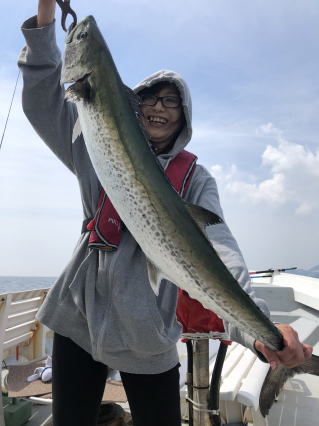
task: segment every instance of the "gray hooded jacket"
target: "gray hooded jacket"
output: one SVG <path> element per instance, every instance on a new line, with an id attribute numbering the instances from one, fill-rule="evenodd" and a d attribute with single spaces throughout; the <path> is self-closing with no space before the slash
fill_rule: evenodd
<path id="1" fill-rule="evenodd" d="M 131 373 L 155 374 L 167 371 L 178 363 L 176 343 L 180 336 L 181 327 L 176 318 L 177 287 L 166 280 L 161 283 L 159 295 L 155 296 L 148 281 L 145 257 L 127 229 L 122 233 L 121 244 L 116 252 L 108 252 L 88 249 L 88 232 L 81 235 L 71 259 L 51 290 L 38 314 L 38 319 L 52 330 L 71 339 L 95 358 L 112 368 Z M 55 39 L 55 23 L 44 28 L 36 29 L 36 18 L 32 17 L 24 23 L 22 29 L 26 42 L 19 59 L 19 65 L 24 75 L 23 107 L 26 115 L 39 135 L 56 155 L 77 176 L 82 198 L 84 219 L 92 218 L 95 213 L 101 188 L 86 149 L 77 118 L 76 106 L 64 100 L 64 90 L 60 83 L 61 57 Z M 217 227 L 209 227 L 207 233 L 220 257 L 243 288 L 255 301 L 268 316 L 267 305 L 261 300 L 257 300 L 251 288 L 249 275 L 238 246 L 227 226 L 223 224 Z M 158 157 L 164 168 L 191 140 L 191 101 L 188 89 L 182 78 L 172 71 L 160 71 L 147 78 L 134 88 L 135 92 L 161 81 L 168 81 L 177 85 L 182 98 L 186 124 L 170 152 Z M 185 197 L 186 201 L 199 205 L 223 217 L 215 181 L 207 170 L 198 164 Z M 253 350 L 254 339 L 228 324 L 224 324 L 232 339 L 239 342 Z"/>

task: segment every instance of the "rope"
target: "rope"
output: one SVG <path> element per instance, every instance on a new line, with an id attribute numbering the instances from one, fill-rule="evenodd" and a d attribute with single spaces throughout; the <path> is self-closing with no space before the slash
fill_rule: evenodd
<path id="1" fill-rule="evenodd" d="M 207 409 L 207 405 L 206 404 L 202 404 L 195 401 L 188 397 L 186 397 L 186 400 L 192 403 L 193 409 L 197 411 L 210 413 L 214 415 L 218 415 L 220 414 L 220 410 L 218 408 L 217 410 Z"/>
<path id="2" fill-rule="evenodd" d="M 19 68 L 18 74 L 15 85 L 11 101 L 5 124 L 1 139 L 0 146 L 0 151 L 3 143 L 3 142 L 7 126 L 7 125 L 11 110 L 14 98 L 17 86 L 20 74 L 20 70 Z"/>

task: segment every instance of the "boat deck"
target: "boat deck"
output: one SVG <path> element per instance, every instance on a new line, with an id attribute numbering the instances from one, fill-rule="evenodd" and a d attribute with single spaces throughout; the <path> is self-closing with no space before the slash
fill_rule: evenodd
<path id="1" fill-rule="evenodd" d="M 246 396 L 243 388 L 247 389 L 247 383 L 262 380 L 254 376 L 259 367 L 254 361 L 250 360 L 252 353 L 239 345 L 233 344 L 228 351 L 229 360 L 233 360 L 233 367 L 229 365 L 230 361 L 225 362 L 224 366 L 221 389 L 221 402 L 220 406 L 224 425 L 240 425 L 242 421 L 251 426 L 310 426 L 318 424 L 319 414 L 319 377 L 304 374 L 295 376 L 286 383 L 277 401 L 273 405 L 268 416 L 264 419 L 256 406 L 256 397 L 258 407 L 259 394 Z M 253 285 L 257 296 L 266 299 L 270 308 L 272 320 L 283 323 L 293 324 L 301 336 L 301 340 L 314 346 L 314 353 L 319 355 L 319 311 L 316 304 L 319 296 L 319 280 L 308 282 L 308 278 L 294 275 L 289 277 L 285 274 L 280 274 L 284 276 L 281 283 L 279 276 L 269 282 L 269 279 L 255 281 Z M 51 405 L 44 405 L 34 404 L 32 416 L 24 426 L 49 426 L 53 423 L 47 419 L 50 417 Z M 178 342 L 181 366 L 181 388 L 182 410 L 187 416 L 187 405 L 185 398 L 186 392 L 185 379 L 187 359 L 185 344 Z M 210 341 L 210 372 L 212 371 L 218 347 L 218 341 Z M 312 296 L 304 293 L 310 284 L 312 289 L 316 281 L 318 288 Z M 230 372 L 236 372 L 230 376 L 238 381 L 233 383 L 233 390 L 229 383 Z M 250 365 L 245 374 L 241 374 L 241 365 Z M 129 411 L 128 403 L 119 403 L 125 410 Z M 264 370 L 266 365 L 257 360 L 260 364 L 260 368 Z M 183 426 L 188 424 L 186 415 Z M 263 372 L 259 377 L 265 377 Z M 252 380 L 248 375 L 253 374 Z M 309 304 L 305 304 L 308 299 Z M 292 285 L 288 285 L 289 281 Z"/>
<path id="2" fill-rule="evenodd" d="M 279 396 L 278 402 L 274 404 L 267 419 L 269 426 L 314 426 L 318 424 L 319 414 L 319 378 L 311 375 L 302 374 L 296 376 L 288 381 Z"/>

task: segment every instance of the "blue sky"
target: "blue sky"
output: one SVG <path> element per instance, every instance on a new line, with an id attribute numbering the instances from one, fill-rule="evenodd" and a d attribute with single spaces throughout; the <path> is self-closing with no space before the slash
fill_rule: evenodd
<path id="1" fill-rule="evenodd" d="M 319 214 L 319 84 L 318 77 L 319 25 L 319 3 L 315 0 L 253 0 L 165 0 L 154 2 L 143 0 L 109 0 L 104 2 L 75 0 L 71 3 L 80 18 L 93 14 L 108 43 L 123 81 L 131 87 L 149 74 L 161 69 L 172 69 L 183 75 L 192 93 L 194 134 L 189 149 L 199 156 L 199 162 L 205 165 L 217 179 L 225 217 L 239 244 L 250 269 L 294 266 L 308 268 L 318 263 Z M 80 199 L 75 178 L 49 151 L 28 123 L 21 109 L 21 85 L 20 81 L 0 156 L 0 275 L 58 275 L 69 259 L 78 237 L 82 219 Z M 24 43 L 19 28 L 25 19 L 36 13 L 37 1 L 0 0 L 4 18 L 1 25 L 0 70 L 0 128 L 2 132 L 17 74 L 16 59 Z M 62 50 L 64 34 L 60 26 L 60 10 L 57 9 L 58 42 Z"/>

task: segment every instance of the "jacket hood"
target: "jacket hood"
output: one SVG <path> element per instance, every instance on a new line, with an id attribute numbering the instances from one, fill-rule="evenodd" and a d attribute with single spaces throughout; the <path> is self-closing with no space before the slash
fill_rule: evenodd
<path id="1" fill-rule="evenodd" d="M 182 105 L 185 118 L 185 124 L 174 144 L 170 152 L 159 156 L 164 159 L 170 159 L 176 156 L 180 151 L 184 149 L 191 139 L 192 133 L 192 127 L 191 123 L 192 113 L 192 106 L 189 88 L 183 78 L 176 72 L 168 70 L 161 70 L 146 78 L 136 85 L 133 89 L 135 93 L 138 93 L 145 88 L 149 88 L 155 84 L 166 81 L 175 85 L 179 91 L 182 101 Z"/>

